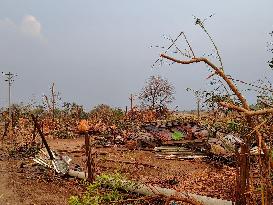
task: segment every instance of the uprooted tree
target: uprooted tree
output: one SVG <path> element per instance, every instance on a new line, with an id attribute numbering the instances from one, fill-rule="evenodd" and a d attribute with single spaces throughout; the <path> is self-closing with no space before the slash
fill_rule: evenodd
<path id="1" fill-rule="evenodd" d="M 147 80 L 146 84 L 141 91 L 139 95 L 139 99 L 141 100 L 141 104 L 146 107 L 153 109 L 159 110 L 167 108 L 169 104 L 173 102 L 174 98 L 174 87 L 168 80 L 163 78 L 160 76 L 152 76 Z"/>
<path id="2" fill-rule="evenodd" d="M 217 103 L 221 106 L 231 109 L 238 112 L 245 132 L 241 133 L 242 138 L 242 142 L 240 145 L 240 153 L 238 153 L 238 171 L 236 183 L 236 193 L 237 191 L 236 202 L 237 205 L 256 203 L 254 199 L 253 194 L 255 188 L 260 191 L 259 203 L 264 204 L 272 204 L 272 170 L 273 168 L 272 151 L 269 146 L 265 142 L 272 137 L 267 135 L 263 131 L 267 125 L 272 119 L 273 108 L 272 107 L 259 110 L 252 110 L 247 100 L 239 90 L 234 82 L 234 79 L 225 73 L 223 67 L 223 63 L 217 47 L 204 25 L 204 21 L 198 18 L 195 18 L 195 22 L 205 33 L 213 45 L 219 65 L 214 63 L 206 57 L 197 57 L 184 32 L 181 32 L 176 39 L 168 38 L 172 44 L 161 54 L 159 59 L 155 62 L 161 62 L 165 59 L 170 61 L 173 63 L 184 64 L 205 63 L 211 70 L 211 74 L 209 78 L 219 77 L 222 83 L 227 85 L 229 89 L 233 94 L 229 95 L 222 100 L 224 98 L 217 98 L 220 99 Z M 250 148 L 251 144 L 257 144 L 258 148 L 258 158 L 259 180 L 257 187 L 253 187 L 253 175 L 250 169 Z M 175 52 L 181 54 L 184 59 L 181 60 L 177 57 L 168 56 L 168 51 L 175 48 Z M 183 38 L 188 48 L 186 49 L 180 49 L 177 45 L 178 38 Z"/>

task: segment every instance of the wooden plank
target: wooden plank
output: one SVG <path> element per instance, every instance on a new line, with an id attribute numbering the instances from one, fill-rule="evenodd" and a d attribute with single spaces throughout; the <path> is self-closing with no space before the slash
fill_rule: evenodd
<path id="1" fill-rule="evenodd" d="M 200 139 L 195 139 L 197 140 L 182 140 L 176 141 L 172 140 L 164 141 L 163 144 L 165 145 L 180 144 L 205 144 L 205 141 Z"/>

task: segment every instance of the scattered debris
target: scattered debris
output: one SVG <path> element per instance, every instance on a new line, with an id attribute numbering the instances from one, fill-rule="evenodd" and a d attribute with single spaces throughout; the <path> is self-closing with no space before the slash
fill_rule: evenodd
<path id="1" fill-rule="evenodd" d="M 52 150 L 51 151 L 53 158 L 52 160 L 49 155 L 47 150 L 43 149 L 41 149 L 39 153 L 39 154 L 32 160 L 39 164 L 46 167 L 51 168 L 52 168 L 59 174 L 63 175 L 67 174 L 69 169 L 69 165 L 72 159 L 67 156 L 64 156 L 60 155 L 56 152 Z"/>
<path id="2" fill-rule="evenodd" d="M 31 115 L 32 119 L 33 119 L 34 125 L 38 132 L 41 138 L 47 152 L 44 151 L 46 150 L 41 150 L 40 155 L 36 156 L 36 157 L 34 160 L 35 162 L 40 163 L 40 164 L 51 168 L 51 164 L 52 165 L 55 171 L 59 174 L 60 174 L 64 175 L 68 173 L 69 168 L 69 164 L 71 160 L 68 156 L 62 156 L 58 154 L 50 149 L 48 144 L 38 122 L 38 118 L 33 115 Z"/>
<path id="3" fill-rule="evenodd" d="M 154 152 L 153 158 L 171 159 L 180 163 L 179 160 L 190 160 L 203 159 L 209 162 L 216 160 L 228 158 L 234 154 L 233 149 L 239 141 L 232 135 L 225 135 L 221 138 L 213 138 L 209 137 L 209 130 L 196 123 L 184 123 L 177 121 L 161 121 L 153 123 L 146 123 L 139 125 L 137 129 L 128 131 L 118 130 L 118 128 L 113 126 L 107 126 L 102 129 L 96 128 L 99 131 L 93 132 L 94 126 L 89 126 L 89 122 L 85 120 L 80 123 L 79 127 L 82 133 L 88 133 L 88 137 L 92 136 L 92 139 L 96 140 L 98 145 L 105 147 L 109 146 L 112 148 L 123 149 L 133 154 L 139 151 L 130 151 L 132 150 L 148 150 Z M 36 150 L 39 151 L 33 160 L 37 163 L 43 166 L 53 170 L 61 176 L 66 175 L 75 176 L 81 178 L 83 173 L 85 179 L 87 177 L 86 170 L 81 168 L 82 161 L 74 166 L 70 166 L 71 158 L 62 154 L 54 150 L 49 147 L 43 133 L 43 129 L 40 129 L 41 124 L 36 123 L 37 117 L 34 121 L 36 130 L 40 135 L 45 148 Z M 106 171 L 109 165 L 112 167 L 122 167 L 122 169 L 126 169 L 130 168 L 148 170 L 155 172 L 162 169 L 162 167 L 151 164 L 147 161 L 144 162 L 133 157 L 124 159 L 114 158 L 107 158 L 103 156 L 100 162 L 113 162 L 106 165 Z M 83 157 L 83 147 L 74 150 L 67 150 L 63 146 L 63 153 L 77 153 L 78 157 Z M 173 188 L 173 187 L 161 183 L 167 183 L 166 179 L 172 175 L 168 175 L 162 178 L 154 184 L 160 184 L 164 187 Z M 171 180 L 168 184 L 177 183 Z M 179 177 L 179 183 L 184 180 Z M 216 202 L 226 204 L 221 200 Z M 222 198 L 229 199 L 229 195 Z M 223 164 L 229 164 L 222 160 Z M 100 171 L 105 168 L 99 167 Z M 208 201 L 214 201 L 210 198 Z M 104 148 L 108 151 L 109 148 Z M 170 163 L 169 161 L 164 163 Z M 160 189 L 166 189 L 158 187 Z M 194 193 L 200 193 L 199 191 Z"/>
<path id="4" fill-rule="evenodd" d="M 38 143 L 32 142 L 34 143 L 27 143 L 20 145 L 14 146 L 9 152 L 9 156 L 13 157 L 14 158 L 24 158 L 33 157 L 39 152 L 41 145 L 42 144 Z"/>
<path id="5" fill-rule="evenodd" d="M 184 147 L 170 146 L 162 146 L 160 147 L 156 147 L 153 149 L 157 152 L 156 157 L 160 158 L 169 159 L 191 159 L 204 158 L 205 156 L 201 153 L 195 152 L 189 149 Z"/>

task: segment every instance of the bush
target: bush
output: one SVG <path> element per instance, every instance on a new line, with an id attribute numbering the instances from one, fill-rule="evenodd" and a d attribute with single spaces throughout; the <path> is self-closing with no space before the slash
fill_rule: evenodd
<path id="1" fill-rule="evenodd" d="M 100 174 L 102 175 L 96 177 L 96 179 L 94 183 L 88 185 L 87 190 L 83 195 L 82 197 L 76 196 L 71 196 L 68 201 L 69 205 L 94 205 L 105 204 L 109 204 L 112 202 L 122 200 L 126 194 L 127 193 L 121 193 L 120 188 L 123 187 L 123 182 L 124 178 L 121 174 L 117 173 L 116 173 L 112 175 L 104 174 Z M 107 185 L 111 184 L 111 189 L 107 189 Z"/>
<path id="2" fill-rule="evenodd" d="M 119 123 L 124 117 L 124 112 L 119 108 L 111 108 L 111 107 L 107 105 L 102 104 L 97 106 L 92 110 L 90 111 L 90 115 L 89 115 L 92 120 L 99 121 L 109 126 L 112 125 Z"/>

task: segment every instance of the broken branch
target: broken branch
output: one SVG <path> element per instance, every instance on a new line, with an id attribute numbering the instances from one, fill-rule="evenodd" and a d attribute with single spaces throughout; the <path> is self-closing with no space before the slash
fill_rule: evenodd
<path id="1" fill-rule="evenodd" d="M 217 75 L 218 75 L 228 84 L 230 88 L 235 94 L 242 103 L 244 108 L 248 110 L 250 109 L 248 104 L 246 100 L 243 96 L 239 91 L 233 82 L 227 77 L 222 69 L 220 69 L 206 58 L 193 58 L 190 60 L 179 60 L 169 56 L 165 54 L 161 54 L 160 57 L 165 58 L 174 62 L 181 64 L 189 64 L 203 62 L 205 63 L 213 69 Z"/>
<path id="2" fill-rule="evenodd" d="M 236 110 L 236 111 L 243 112 L 247 114 L 249 111 L 243 108 L 230 103 L 222 102 L 219 103 L 219 104 L 224 107 Z"/>

